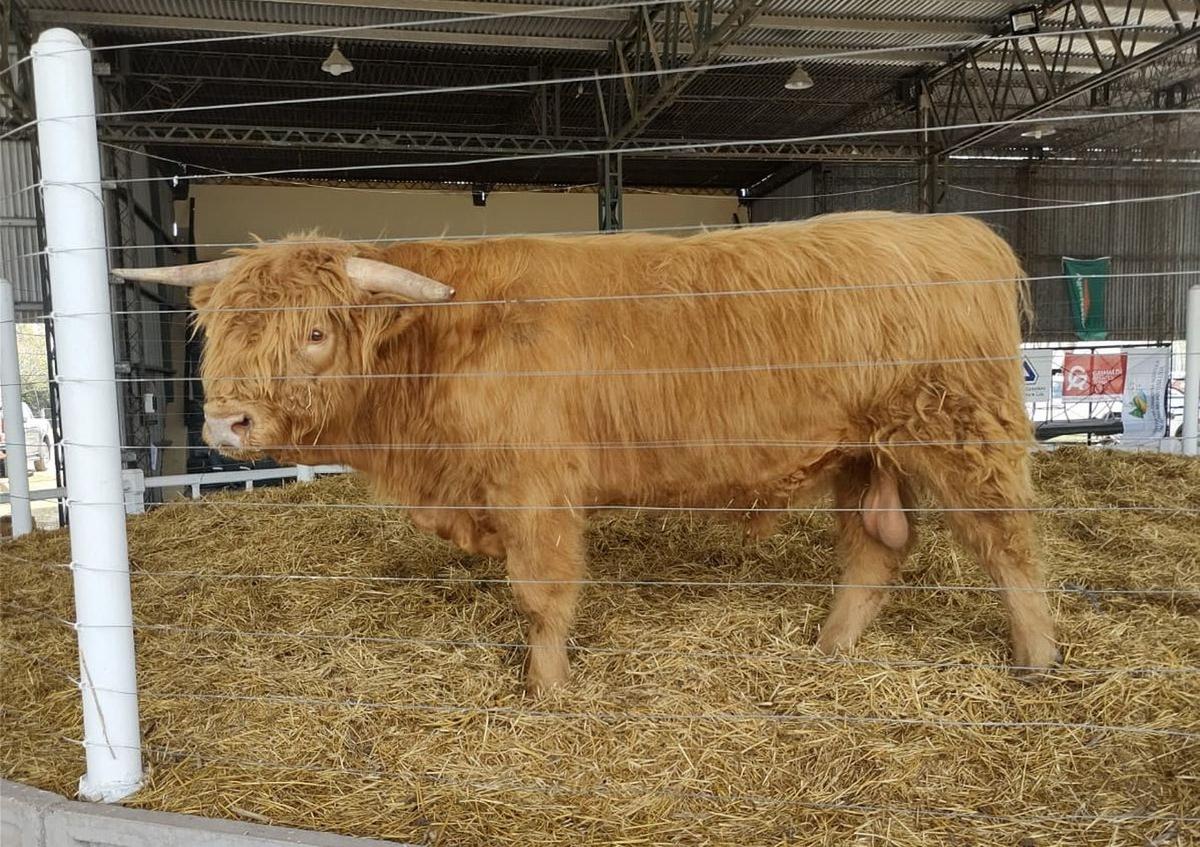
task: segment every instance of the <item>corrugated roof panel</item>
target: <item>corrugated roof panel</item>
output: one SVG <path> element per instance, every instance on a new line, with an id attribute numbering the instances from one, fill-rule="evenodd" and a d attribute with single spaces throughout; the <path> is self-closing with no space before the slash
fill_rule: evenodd
<path id="1" fill-rule="evenodd" d="M 912 20 L 926 19 L 941 21 L 952 21 L 956 20 L 984 22 L 1003 18 L 1012 4 L 1002 0 L 777 0 L 768 11 L 772 14 L 817 15 L 832 17 L 853 18 L 900 18 Z"/>
<path id="2" fill-rule="evenodd" d="M 34 182 L 34 174 L 32 142 L 24 140 L 7 140 L 0 143 L 0 183 L 3 187 L 0 197 L 0 219 L 33 219 L 36 214 L 36 198 L 33 190 L 23 190 L 31 187 Z"/>

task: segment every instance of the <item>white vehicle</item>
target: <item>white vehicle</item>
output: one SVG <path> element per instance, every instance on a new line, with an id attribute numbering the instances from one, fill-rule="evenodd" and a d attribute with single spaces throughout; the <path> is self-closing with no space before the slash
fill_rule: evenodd
<path id="1" fill-rule="evenodd" d="M 51 423 L 47 418 L 35 416 L 29 406 L 23 402 L 22 409 L 24 424 L 24 436 L 29 473 L 44 471 L 51 467 L 53 454 L 53 435 Z M 4 447 L 8 440 L 4 428 L 2 413 L 4 408 L 0 404 L 0 463 L 5 466 L 5 475 L 7 475 L 7 452 Z"/>

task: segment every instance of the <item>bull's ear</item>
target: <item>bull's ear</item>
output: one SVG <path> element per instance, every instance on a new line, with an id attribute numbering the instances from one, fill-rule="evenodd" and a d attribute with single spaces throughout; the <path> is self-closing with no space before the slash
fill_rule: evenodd
<path id="1" fill-rule="evenodd" d="M 210 284 L 196 286 L 189 289 L 189 299 L 193 307 L 198 310 L 202 310 L 208 308 L 213 293 L 216 285 Z"/>
<path id="2" fill-rule="evenodd" d="M 370 308 L 354 310 L 352 320 L 357 329 L 356 334 L 359 340 L 362 366 L 366 373 L 387 373 L 395 370 L 395 365 L 388 363 L 395 344 L 403 345 L 411 327 L 421 316 L 422 309 L 411 308 L 389 309 Z"/>

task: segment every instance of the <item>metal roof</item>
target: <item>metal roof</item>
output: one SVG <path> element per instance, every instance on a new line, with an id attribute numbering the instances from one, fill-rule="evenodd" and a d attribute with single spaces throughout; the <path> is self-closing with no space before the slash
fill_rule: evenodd
<path id="1" fill-rule="evenodd" d="M 499 2 L 475 0 L 17 0 L 35 29 L 59 24 L 85 31 L 97 47 L 111 99 L 130 109 L 184 109 L 137 118 L 146 132 L 151 125 L 220 124 L 244 127 L 512 134 L 584 143 L 598 150 L 622 121 L 625 93 L 619 83 L 526 86 L 500 90 L 421 94 L 421 90 L 578 77 L 613 71 L 613 44 L 628 44 L 642 18 L 657 41 L 667 37 L 670 3 L 644 9 L 606 8 L 606 0 Z M 1009 10 L 1021 4 L 996 0 L 771 0 L 719 50 L 719 61 L 766 60 L 773 64 L 713 70 L 696 75 L 636 130 L 640 138 L 668 141 L 790 138 L 817 134 L 916 127 L 917 116 L 902 84 L 941 66 L 1007 26 Z M 435 162 L 464 157 L 397 148 L 335 148 L 292 133 L 288 142 L 190 144 L 175 140 L 148 145 L 153 152 L 198 165 L 235 171 L 334 166 L 338 163 Z M 779 162 L 722 158 L 718 166 L 702 157 L 629 155 L 624 172 L 628 183 L 741 187 L 779 168 Z M 1146 102 L 1155 89 L 1180 82 L 1200 90 L 1200 61 L 1185 49 L 1168 61 L 1151 63 L 1107 86 L 1103 104 L 1086 97 L 1066 98 L 1048 113 Z M 1109 121 L 1091 135 L 1083 125 L 1063 130 L 1058 139 L 1083 150 L 1095 134 L 1111 146 L 1200 148 L 1194 119 L 1169 123 Z M 513 161 L 449 167 L 457 180 L 581 183 L 595 179 L 595 159 L 587 156 L 550 161 Z M 1100 37 L 1092 49 L 1082 36 L 1056 45 L 1052 29 L 1069 25 L 1070 3 L 1046 4 L 1066 10 L 1022 49 L 1031 64 L 1037 47 L 1056 57 L 1059 84 L 1097 72 L 1096 59 L 1114 61 L 1121 48 Z M 1168 10 L 1187 3 L 1140 0 L 1141 52 L 1177 35 L 1179 25 Z M 972 71 L 984 82 L 1015 74 L 1015 61 L 998 50 L 980 52 Z M 400 92 L 402 96 L 233 109 L 229 103 Z M 356 69 L 335 79 L 319 69 L 335 38 Z M 789 91 L 782 84 L 800 61 L 816 83 L 809 90 Z M 713 20 L 742 8 L 746 0 L 713 0 Z M 1028 145 L 1021 128 L 998 135 L 992 142 L 1002 146 Z M 1125 21 L 1132 6 L 1105 0 L 1112 19 Z M 373 28 L 310 35 L 312 28 L 368 26 Z M 403 175 L 405 179 L 438 179 L 436 167 Z M 674 61 L 684 63 L 694 48 L 686 36 Z M 188 40 L 232 35 L 273 36 L 208 42 Z M 398 179 L 384 170 L 354 174 L 355 178 Z M 635 83 L 652 90 L 654 79 Z M 685 0 L 690 9 L 705 0 Z"/>

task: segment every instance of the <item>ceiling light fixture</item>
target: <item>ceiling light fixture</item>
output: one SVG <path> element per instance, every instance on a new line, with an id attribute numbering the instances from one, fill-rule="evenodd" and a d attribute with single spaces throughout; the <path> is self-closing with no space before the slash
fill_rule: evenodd
<path id="1" fill-rule="evenodd" d="M 1038 140 L 1052 136 L 1056 134 L 1056 130 L 1053 126 L 1039 125 L 1031 128 L 1021 133 L 1021 137 L 1032 138 Z"/>
<path id="2" fill-rule="evenodd" d="M 352 71 L 354 67 L 351 63 L 340 50 L 336 40 L 329 55 L 321 65 L 321 70 L 331 75 L 336 77 Z"/>
<path id="3" fill-rule="evenodd" d="M 1039 28 L 1039 11 L 1037 7 L 1031 6 L 1014 10 L 1009 13 L 1010 27 L 1013 34 L 1022 34 L 1036 32 Z"/>
<path id="4" fill-rule="evenodd" d="M 792 74 L 784 84 L 784 87 L 789 90 L 805 90 L 813 87 L 814 83 L 809 74 L 805 71 L 803 67 L 798 65 Z"/>

